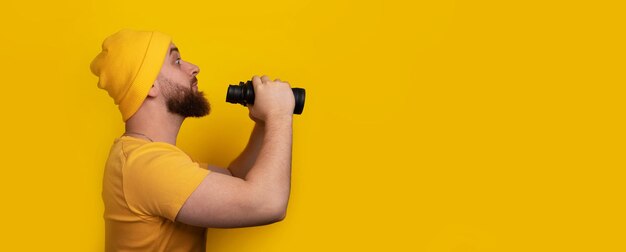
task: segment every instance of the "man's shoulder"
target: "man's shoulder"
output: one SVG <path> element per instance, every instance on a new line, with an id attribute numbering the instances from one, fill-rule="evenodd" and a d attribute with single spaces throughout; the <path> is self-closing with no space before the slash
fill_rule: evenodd
<path id="1" fill-rule="evenodd" d="M 158 158 L 189 158 L 187 154 L 177 147 L 168 143 L 162 142 L 152 142 L 139 139 L 129 138 L 122 137 L 115 143 L 120 145 L 122 153 L 127 159 L 142 159 L 142 160 Z"/>

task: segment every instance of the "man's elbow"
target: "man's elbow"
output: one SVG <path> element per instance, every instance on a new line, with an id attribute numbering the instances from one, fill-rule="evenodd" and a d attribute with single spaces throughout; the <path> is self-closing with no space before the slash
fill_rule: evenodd
<path id="1" fill-rule="evenodd" d="M 274 224 L 275 222 L 279 222 L 285 219 L 286 217 L 287 210 L 287 206 L 285 205 L 286 206 L 282 207 L 275 211 L 273 220 Z"/>
<path id="2" fill-rule="evenodd" d="M 287 211 L 287 201 L 267 200 L 261 208 L 261 213 L 266 221 L 266 224 L 269 224 L 279 222 L 285 219 Z"/>

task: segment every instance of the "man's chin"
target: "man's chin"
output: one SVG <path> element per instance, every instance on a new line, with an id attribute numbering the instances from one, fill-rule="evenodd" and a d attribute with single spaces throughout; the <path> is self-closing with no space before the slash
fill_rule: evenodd
<path id="1" fill-rule="evenodd" d="M 205 97 L 203 92 L 195 92 L 191 90 L 182 88 L 175 88 L 179 91 L 173 90 L 172 95 L 168 95 L 166 103 L 168 111 L 172 113 L 177 114 L 185 118 L 190 117 L 195 117 L 197 118 L 205 116 L 209 114 L 211 109 L 207 98 Z"/>
<path id="2" fill-rule="evenodd" d="M 209 115 L 211 111 L 210 107 L 207 107 L 206 110 L 202 109 L 198 109 L 190 113 L 185 113 L 187 114 L 182 116 L 187 117 L 199 118 L 204 117 Z"/>

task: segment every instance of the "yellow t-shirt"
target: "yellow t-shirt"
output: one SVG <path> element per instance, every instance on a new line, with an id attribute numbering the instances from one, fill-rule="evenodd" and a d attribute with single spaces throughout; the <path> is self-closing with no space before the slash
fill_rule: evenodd
<path id="1" fill-rule="evenodd" d="M 167 143 L 153 142 L 137 138 L 123 136 L 114 140 L 106 165 L 104 174 L 102 195 L 105 206 L 105 251 L 205 251 L 206 229 L 175 222 L 179 210 L 188 198 L 210 171 L 202 168 L 180 149 L 173 145 Z"/>

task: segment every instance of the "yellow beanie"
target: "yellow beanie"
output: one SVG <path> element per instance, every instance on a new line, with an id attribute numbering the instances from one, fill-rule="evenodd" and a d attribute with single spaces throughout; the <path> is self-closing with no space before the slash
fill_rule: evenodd
<path id="1" fill-rule="evenodd" d="M 171 41 L 171 37 L 165 34 L 154 31 L 135 31 L 124 29 L 112 35 L 105 39 L 102 45 L 102 50 L 92 61 L 90 67 L 92 73 L 99 77 L 98 87 L 107 91 L 109 95 L 113 98 L 116 105 L 118 105 L 123 117 L 123 121 L 127 121 L 141 106 L 160 71 L 166 57 Z"/>

